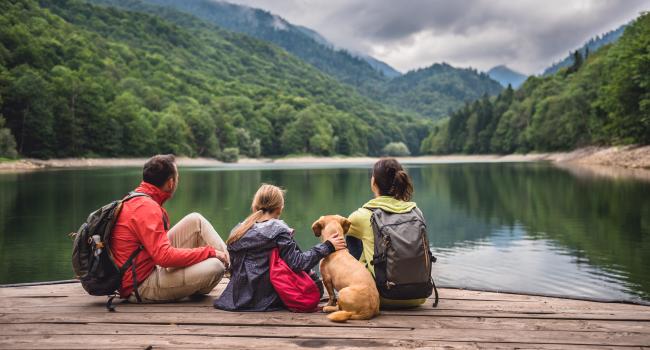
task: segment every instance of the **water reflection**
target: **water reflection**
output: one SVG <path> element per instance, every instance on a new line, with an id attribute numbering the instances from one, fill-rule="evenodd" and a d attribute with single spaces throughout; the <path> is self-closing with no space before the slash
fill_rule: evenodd
<path id="1" fill-rule="evenodd" d="M 650 258 L 650 183 L 640 181 L 579 178 L 566 171 L 544 164 L 437 164 L 408 167 L 416 188 L 415 198 L 428 220 L 430 238 L 439 260 L 434 272 L 442 284 L 454 286 L 620 299 L 650 298 L 650 276 L 646 268 Z M 0 175 L 0 283 L 63 279 L 71 277 L 69 257 L 71 243 L 65 234 L 76 229 L 90 211 L 132 189 L 140 178 L 140 169 L 72 170 Z M 297 230 L 297 238 L 304 249 L 318 242 L 310 230 L 311 223 L 320 215 L 328 213 L 348 214 L 370 198 L 368 166 L 347 168 L 293 169 L 182 169 L 179 192 L 167 205 L 173 223 L 192 210 L 207 216 L 224 238 L 231 228 L 248 214 L 251 198 L 261 182 L 276 184 L 288 189 L 284 219 Z"/>

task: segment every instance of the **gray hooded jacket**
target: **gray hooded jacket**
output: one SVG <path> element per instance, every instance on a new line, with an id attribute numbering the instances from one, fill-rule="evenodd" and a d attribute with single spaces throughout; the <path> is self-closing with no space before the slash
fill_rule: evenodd
<path id="1" fill-rule="evenodd" d="M 321 259 L 334 251 L 334 247 L 329 242 L 321 243 L 302 253 L 292 235 L 293 230 L 282 220 L 273 219 L 261 223 L 257 223 L 241 238 L 228 246 L 231 262 L 231 278 L 226 288 L 220 297 L 214 301 L 214 308 L 231 311 L 270 311 L 284 308 L 284 305 L 271 284 L 269 275 L 270 263 L 270 255 L 273 248 L 278 247 L 281 257 L 291 269 L 297 272 L 302 271 L 308 271 L 316 265 Z"/>

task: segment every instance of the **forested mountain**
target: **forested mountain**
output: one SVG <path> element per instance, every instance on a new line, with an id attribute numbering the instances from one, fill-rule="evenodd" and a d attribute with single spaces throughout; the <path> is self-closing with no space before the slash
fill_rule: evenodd
<path id="1" fill-rule="evenodd" d="M 338 51 L 317 33 L 307 28 L 292 25 L 281 18 L 265 11 L 218 1 L 202 0 L 144 0 L 146 4 L 136 0 L 89 0 L 97 3 L 108 4 L 136 11 L 154 14 L 167 18 L 169 13 L 164 10 L 172 8 L 179 10 L 231 30 L 248 34 L 279 46 L 322 71 L 356 88 L 358 92 L 379 102 L 383 102 L 405 110 L 414 111 L 432 119 L 436 119 L 461 106 L 464 102 L 476 99 L 485 93 L 492 94 L 498 93 L 498 83 L 492 81 L 484 74 L 471 69 L 459 69 L 446 64 L 437 64 L 425 69 L 421 69 L 390 79 L 391 73 L 383 74 L 377 70 L 387 71 L 376 62 L 371 65 L 366 61 L 360 58 L 361 54 L 353 54 L 346 51 Z"/>
<path id="2" fill-rule="evenodd" d="M 0 114 L 0 129 L 5 118 L 21 155 L 37 157 L 98 156 L 143 156 L 158 152 L 172 152 L 179 155 L 217 156 L 239 152 L 251 156 L 310 152 L 316 154 L 376 154 L 391 141 L 404 141 L 415 152 L 428 127 L 428 123 L 415 116 L 397 112 L 361 96 L 355 91 L 282 50 L 252 37 L 225 31 L 191 16 L 167 9 L 164 17 L 93 5 L 77 0 L 17 0 L 0 2 Z"/>
<path id="3" fill-rule="evenodd" d="M 497 81 L 504 87 L 510 85 L 514 88 L 518 88 L 527 78 L 527 76 L 523 74 L 513 70 L 504 65 L 500 65 L 492 68 L 486 73 L 493 79 Z"/>
<path id="4" fill-rule="evenodd" d="M 391 80 L 383 87 L 379 98 L 383 101 L 402 108 L 406 110 L 410 110 L 435 119 L 447 115 L 454 110 L 460 107 L 466 102 L 475 100 L 484 95 L 496 95 L 503 89 L 497 81 L 491 79 L 487 74 L 478 72 L 473 69 L 463 69 L 455 68 L 445 63 L 433 65 L 429 67 L 412 71 Z"/>
<path id="5" fill-rule="evenodd" d="M 422 145 L 422 151 L 429 153 L 501 153 L 568 150 L 587 145 L 638 144 L 650 144 L 650 14 L 644 14 L 628 26 L 619 40 L 592 53 L 585 59 L 579 52 L 575 53 L 573 65 L 561 69 L 554 75 L 546 77 L 530 77 L 517 92 L 508 88 L 495 98 L 485 97 L 478 101 L 466 104 L 463 108 L 451 114 L 450 118 L 439 121 L 432 132 Z"/>
<path id="6" fill-rule="evenodd" d="M 588 56 L 590 52 L 594 52 L 603 46 L 616 41 L 620 38 L 624 31 L 627 24 L 621 26 L 618 28 L 602 35 L 592 38 L 580 48 L 576 50 L 584 57 Z M 542 75 L 545 76 L 555 74 L 559 69 L 571 66 L 574 62 L 574 53 L 572 52 L 565 57 L 565 58 L 545 69 Z"/>
<path id="7" fill-rule="evenodd" d="M 175 9 L 192 15 L 232 31 L 249 35 L 276 45 L 342 82 L 352 85 L 366 95 L 371 95 L 377 85 L 381 83 L 387 79 L 380 70 L 375 69 L 363 59 L 344 50 L 338 50 L 331 45 L 327 45 L 327 41 L 317 33 L 310 29 L 293 25 L 282 18 L 263 10 L 219 1 L 205 0 L 141 0 L 146 3 Z M 137 1 L 125 0 L 90 0 L 99 3 L 107 3 L 133 10 L 149 11 L 153 8 L 138 6 Z"/>

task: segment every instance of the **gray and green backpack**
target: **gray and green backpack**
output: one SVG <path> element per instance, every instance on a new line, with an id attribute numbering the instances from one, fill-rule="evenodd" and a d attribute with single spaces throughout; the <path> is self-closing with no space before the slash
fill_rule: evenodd
<path id="1" fill-rule="evenodd" d="M 376 285 L 381 296 L 387 299 L 400 300 L 427 298 L 435 291 L 435 300 L 433 306 L 437 306 L 438 300 L 438 294 L 431 273 L 433 264 L 436 260 L 430 249 L 426 229 L 426 223 L 420 210 L 417 207 L 406 213 L 391 213 L 378 208 L 372 208 L 371 224 L 374 235 L 374 257 L 372 262 L 374 266 Z"/>

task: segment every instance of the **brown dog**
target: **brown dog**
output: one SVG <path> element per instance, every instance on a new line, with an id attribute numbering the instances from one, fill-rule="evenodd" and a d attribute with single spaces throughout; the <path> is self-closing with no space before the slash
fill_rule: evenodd
<path id="1" fill-rule="evenodd" d="M 324 284 L 330 297 L 327 305 L 323 307 L 323 311 L 330 313 L 327 319 L 337 322 L 344 322 L 350 319 L 356 320 L 369 319 L 379 314 L 379 295 L 373 277 L 363 264 L 352 256 L 346 248 L 333 253 L 323 259 L 320 264 L 320 269 Z M 337 233 L 342 236 L 346 234 L 351 224 L 346 218 L 338 215 L 329 215 L 320 217 L 312 226 L 313 233 L 323 241 Z M 336 300 L 334 290 L 338 290 L 338 301 Z"/>

